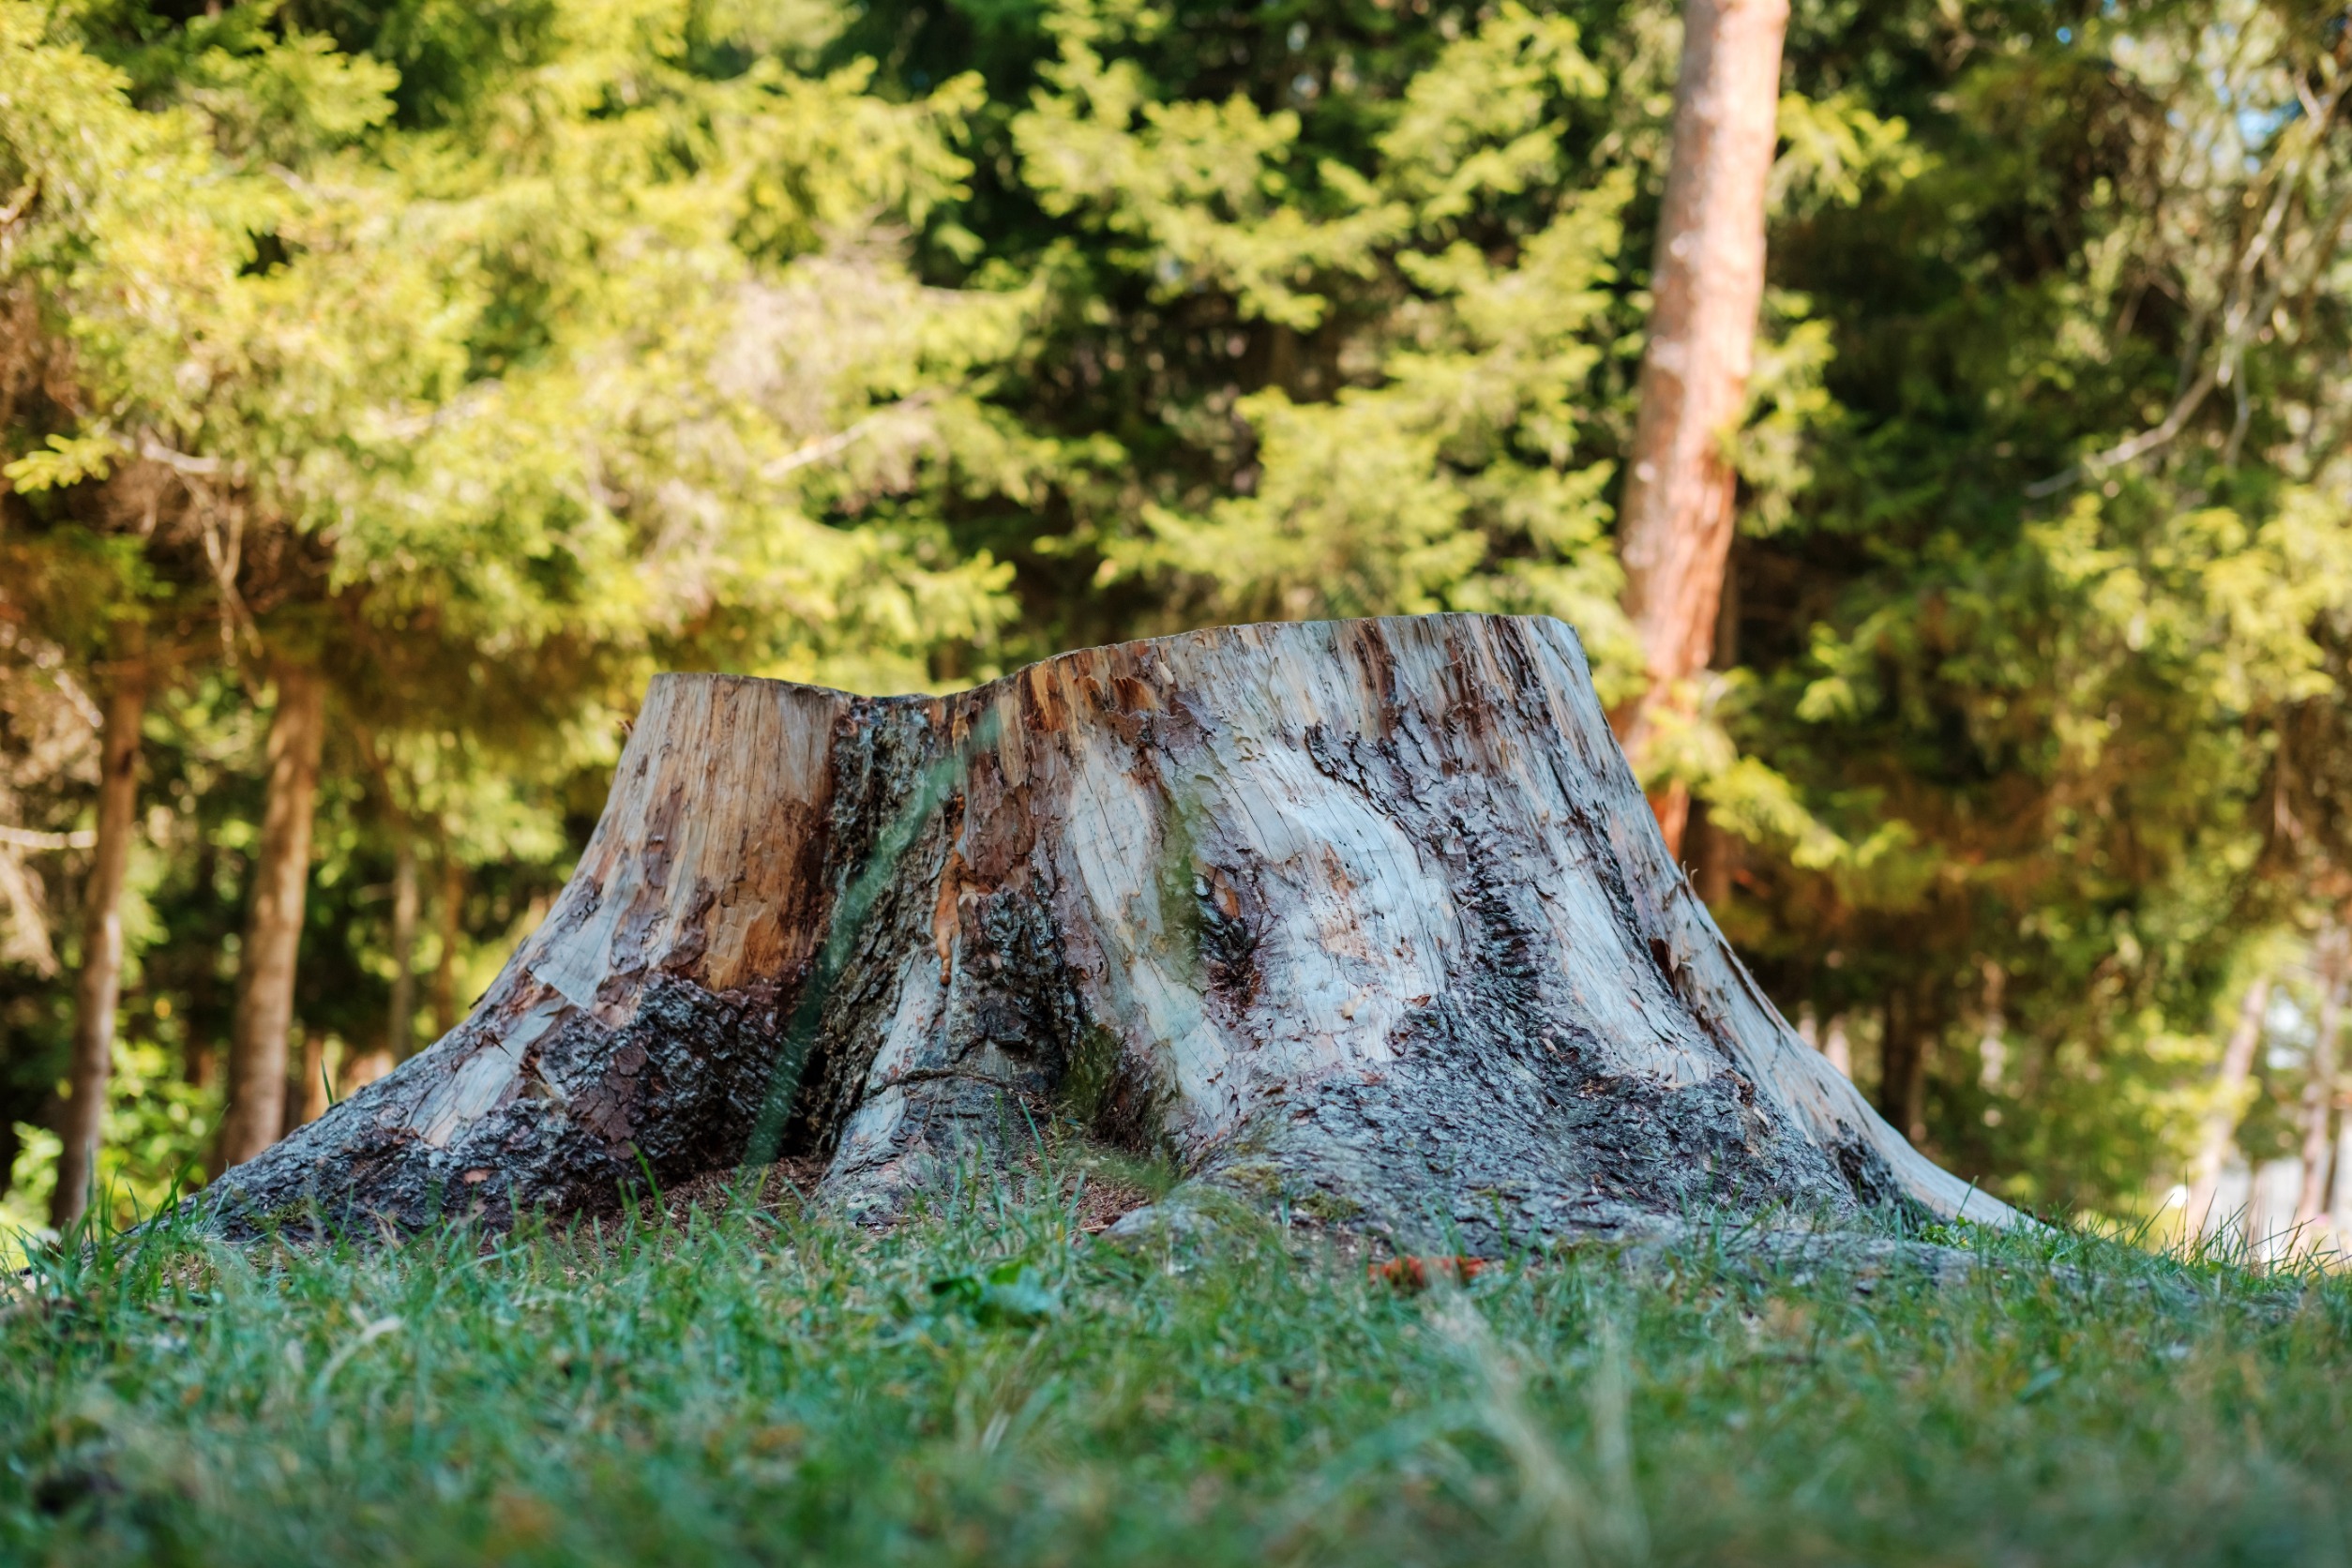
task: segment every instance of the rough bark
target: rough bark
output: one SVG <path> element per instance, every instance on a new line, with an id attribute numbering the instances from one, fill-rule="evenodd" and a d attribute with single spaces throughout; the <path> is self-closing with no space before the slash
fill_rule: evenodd
<path id="1" fill-rule="evenodd" d="M 1780 59 L 1788 13 L 1787 0 L 1687 0 L 1669 171 L 1658 232 L 1651 323 L 1619 535 L 1626 581 L 1624 602 L 1643 645 L 1649 681 L 1646 692 L 1617 716 L 1620 734 L 1638 765 L 1667 710 L 1683 700 L 1686 683 L 1709 665 L 1732 535 L 1737 478 L 1728 447 L 1742 414 L 1764 281 L 1766 192 L 1775 148 Z M 1686 788 L 1673 784 L 1651 800 L 1670 852 L 1679 853 L 1689 801 Z"/>
<path id="2" fill-rule="evenodd" d="M 108 1094 L 123 961 L 121 899 L 136 817 L 137 770 L 148 678 L 136 643 L 127 643 L 117 649 L 102 722 L 100 773 L 94 858 L 84 900 L 83 965 L 76 983 L 75 1016 L 67 1093 L 59 1128 L 61 1147 L 51 1207 L 51 1225 L 62 1231 L 83 1217 L 89 1199 Z"/>
<path id="3" fill-rule="evenodd" d="M 296 960 L 308 888 L 314 799 L 324 731 L 324 681 L 315 670 L 288 662 L 275 670 L 278 697 L 268 739 L 268 771 L 264 816 L 252 869 L 252 895 L 240 956 L 239 983 L 230 1042 L 227 1105 L 221 1132 L 220 1163 L 225 1168 L 249 1161 L 277 1140 L 286 1113 L 287 1038 L 292 1019 Z"/>
<path id="4" fill-rule="evenodd" d="M 858 1216 L 886 1216 L 972 1172 L 1021 1159 L 1048 1124 L 1175 1157 L 1195 1184 L 1378 1231 L 1400 1244 L 1487 1252 L 1514 1239 L 1653 1229 L 1696 1209 L 1834 1217 L 1883 1199 L 2001 1223 L 2014 1216 L 1921 1157 L 1772 1009 L 1676 868 L 1598 706 L 1575 634 L 1552 620 L 1451 616 L 1228 628 L 1065 655 L 957 697 L 877 699 L 715 674 L 658 678 L 628 741 L 605 813 L 569 885 L 468 1018 L 440 1043 L 218 1184 L 206 1201 L 233 1234 L 275 1215 L 407 1229 L 461 1206 L 501 1221 L 519 1209 L 610 1203 L 617 1190 L 788 1154 L 823 1161 L 822 1194 Z"/>
<path id="5" fill-rule="evenodd" d="M 2208 1113 L 2192 1169 L 2185 1214 L 2192 1236 L 2205 1232 L 2224 1164 L 2244 1105 L 2244 1090 L 2262 1034 L 2271 989 L 2269 975 L 2258 975 L 2248 987 L 2214 1080 L 2212 1107 Z"/>
<path id="6" fill-rule="evenodd" d="M 2338 1042 L 2347 985 L 2352 985 L 2352 933 L 2337 924 L 2322 931 L 2317 957 L 2322 984 L 2322 997 L 2302 1107 L 2301 1180 L 2292 1228 L 2298 1244 L 2309 1244 L 2312 1228 L 2327 1214 L 2331 1149 L 2331 1121 L 2338 1084 Z"/>

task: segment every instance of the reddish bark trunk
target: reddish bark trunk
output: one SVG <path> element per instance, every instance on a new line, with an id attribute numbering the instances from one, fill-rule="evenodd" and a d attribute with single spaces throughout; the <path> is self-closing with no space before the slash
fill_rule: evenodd
<path id="1" fill-rule="evenodd" d="M 1775 148 L 1780 60 L 1788 0 L 1687 0 L 1668 182 L 1659 225 L 1651 324 L 1619 535 L 1626 579 L 1625 604 L 1642 643 L 1650 684 L 1643 694 L 1613 716 L 1629 755 L 1642 772 L 1666 715 L 1687 709 L 1687 683 L 1708 666 L 1733 529 L 1737 475 L 1728 455 L 1744 406 L 1764 278 L 1766 190 Z M 1671 853 L 1679 853 L 1689 804 L 1687 788 L 1672 782 L 1652 792 L 1651 803 Z"/>

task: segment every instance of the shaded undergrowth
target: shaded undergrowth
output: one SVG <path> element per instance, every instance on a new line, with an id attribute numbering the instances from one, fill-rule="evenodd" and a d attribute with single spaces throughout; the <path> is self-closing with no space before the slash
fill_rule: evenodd
<path id="1" fill-rule="evenodd" d="M 886 1236 L 743 1200 L 492 1240 L 458 1229 L 392 1247 L 229 1250 L 161 1229 L 39 1263 L 0 1319 L 0 1556 L 52 1562 L 1123 1563 L 2344 1562 L 2352 1540 L 2352 1290 L 2340 1276 L 2256 1274 L 2220 1259 L 2164 1259 L 2088 1237 L 1939 1236 L 1989 1264 L 1939 1286 L 1906 1263 L 1760 1258 L 1711 1232 L 1627 1258 L 1598 1249 L 1520 1259 L 1406 1295 L 1305 1234 L 1247 1226 L 1123 1250 L 1083 1235 L 1086 1199 L 1046 1180 L 975 1190 Z"/>

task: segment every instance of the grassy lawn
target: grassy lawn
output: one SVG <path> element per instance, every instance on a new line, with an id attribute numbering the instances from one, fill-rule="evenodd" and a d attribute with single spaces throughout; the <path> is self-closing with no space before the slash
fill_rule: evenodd
<path id="1" fill-rule="evenodd" d="M 18 1562 L 1178 1563 L 2331 1563 L 2352 1557 L 2352 1291 L 2342 1277 L 2256 1276 L 2081 1238 L 1958 1238 L 1985 1266 L 1941 1287 L 1909 1265 L 1756 1264 L 1705 1238 L 1635 1260 L 1594 1249 L 1498 1265 L 1467 1285 L 1403 1293 L 1324 1243 L 1247 1226 L 1184 1245 L 1119 1250 L 1080 1234 L 1081 1199 L 1043 1194 L 994 1192 L 883 1236 L 741 1203 L 485 1244 L 456 1232 L 388 1249 L 242 1255 L 162 1237 L 111 1244 L 87 1262 L 38 1269 L 0 1321 L 0 1558 Z"/>

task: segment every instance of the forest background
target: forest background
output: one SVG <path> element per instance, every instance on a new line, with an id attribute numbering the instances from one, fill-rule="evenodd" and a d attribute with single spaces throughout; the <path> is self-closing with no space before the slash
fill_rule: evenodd
<path id="1" fill-rule="evenodd" d="M 878 691 L 959 687 L 1059 649 L 1226 621 L 1471 610 L 1560 615 L 1583 634 L 1605 698 L 1639 686 L 1614 540 L 1666 155 L 1681 22 L 1665 0 L 1301 0 L 1246 8 L 1203 0 L 306 0 L 213 6 L 0 1 L 0 1215 L 33 1224 L 50 1202 L 103 798 L 128 813 L 120 998 L 97 1181 L 124 1214 L 199 1177 L 219 1144 L 225 1065 L 266 962 L 292 962 L 290 1123 L 450 1028 L 565 880 L 651 671 L 718 668 Z M 1939 1160 L 2007 1198 L 2054 1213 L 2120 1216 L 2179 1203 L 2233 1140 L 2245 1163 L 2333 1157 L 2352 797 L 2352 384 L 2344 11 L 2299 0 L 1798 0 L 1787 41 L 1758 362 L 1739 431 L 1740 534 L 1696 714 L 1648 759 L 1696 802 L 1683 849 L 1699 890 L 1777 1001 Z M 254 943 L 290 897 L 300 918 L 281 954 Z"/>

